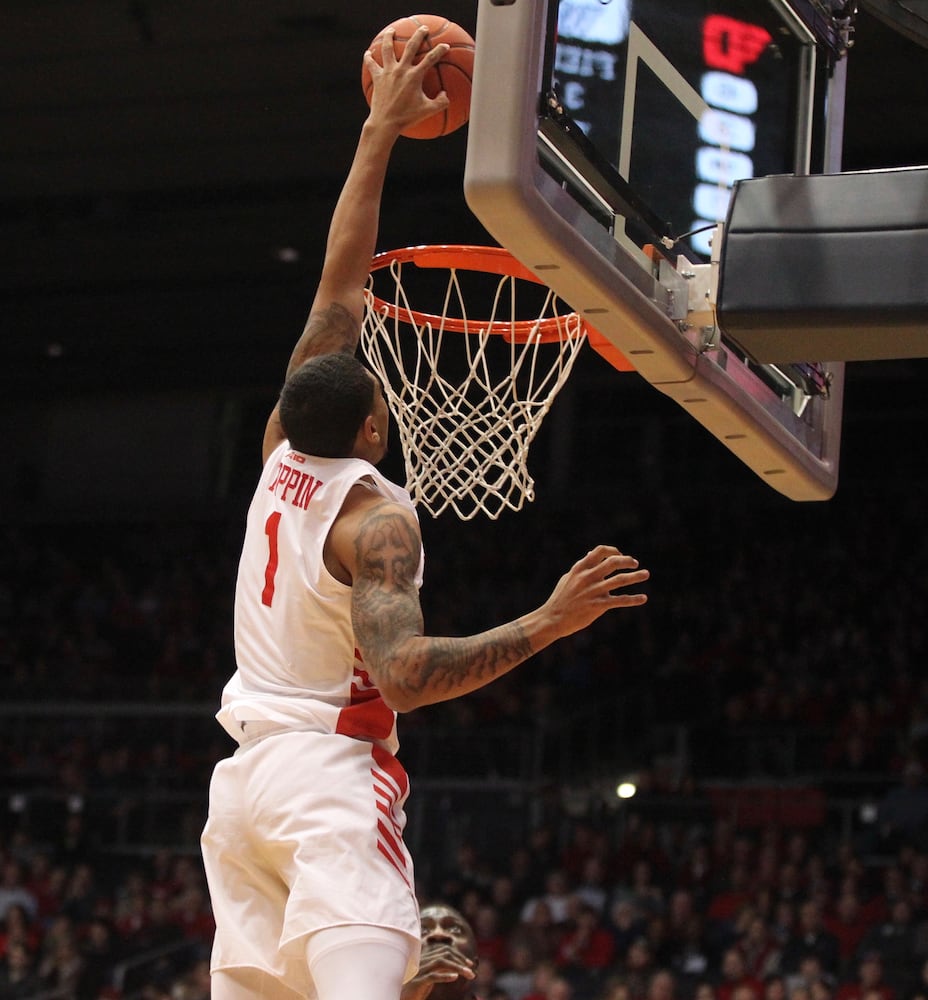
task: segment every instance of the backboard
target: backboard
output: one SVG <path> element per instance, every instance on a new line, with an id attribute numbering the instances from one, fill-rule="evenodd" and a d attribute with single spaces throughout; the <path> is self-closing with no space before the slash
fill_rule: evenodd
<path id="1" fill-rule="evenodd" d="M 823 500 L 835 493 L 838 471 L 844 375 L 843 363 L 819 359 L 787 364 L 758 364 L 722 337 L 714 318 L 717 264 L 733 184 L 748 177 L 840 171 L 847 36 L 851 27 L 840 0 L 608 0 L 478 0 L 475 71 L 464 187 L 469 206 L 489 232 L 605 337 L 645 379 L 684 408 L 772 487 L 794 500 Z"/>

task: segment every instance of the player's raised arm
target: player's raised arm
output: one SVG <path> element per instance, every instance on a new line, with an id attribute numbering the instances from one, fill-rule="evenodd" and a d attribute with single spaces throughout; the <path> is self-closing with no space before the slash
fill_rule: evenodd
<path id="1" fill-rule="evenodd" d="M 364 58 L 373 78 L 370 115 L 364 122 L 355 155 L 330 223 L 321 277 L 305 328 L 292 353 L 287 369 L 288 375 L 313 355 L 356 351 L 363 309 L 363 294 L 376 244 L 383 187 L 392 149 L 403 128 L 442 109 L 448 102 L 444 93 L 430 100 L 421 87 L 426 73 L 447 51 L 447 45 L 436 45 L 416 64 L 414 58 L 428 30 L 423 27 L 410 39 L 399 59 L 395 56 L 392 31 L 384 32 L 382 68 L 367 51 Z M 284 437 L 276 406 L 266 426 L 263 451 L 264 461 Z"/>
<path id="2" fill-rule="evenodd" d="M 563 575 L 544 604 L 516 620 L 481 633 L 464 637 L 426 636 L 415 577 L 421 551 L 421 537 L 416 517 L 404 507 L 380 498 L 362 498 L 344 510 L 330 538 L 352 580 L 352 627 L 358 648 L 386 703 L 401 712 L 465 695 L 492 682 L 550 644 L 584 628 L 611 609 L 644 605 L 646 594 L 624 592 L 650 577 L 634 558 L 611 546 L 599 545 L 580 559 Z"/>

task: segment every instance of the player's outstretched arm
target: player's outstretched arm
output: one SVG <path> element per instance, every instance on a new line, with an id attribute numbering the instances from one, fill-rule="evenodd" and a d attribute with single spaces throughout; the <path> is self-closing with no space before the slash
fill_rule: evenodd
<path id="1" fill-rule="evenodd" d="M 541 607 L 506 624 L 469 637 L 426 637 L 415 578 L 421 551 L 420 527 L 411 511 L 385 500 L 362 503 L 340 519 L 335 543 L 352 581 L 352 621 L 359 650 L 384 699 L 394 710 L 402 712 L 464 695 L 492 682 L 558 639 L 581 630 L 611 609 L 640 606 L 646 602 L 646 595 L 625 590 L 649 579 L 649 571 L 638 568 L 638 561 L 612 546 L 599 545 L 569 568 Z M 345 551 L 349 534 L 351 551 Z"/>
<path id="2" fill-rule="evenodd" d="M 364 290 L 376 244 L 382 195 L 390 155 L 401 130 L 447 106 L 445 93 L 429 99 L 422 89 L 425 74 L 449 49 L 445 44 L 434 46 L 417 65 L 414 60 L 428 29 L 422 26 L 408 42 L 400 58 L 395 57 L 393 32 L 385 32 L 381 67 L 368 52 L 364 55 L 373 79 L 370 113 L 363 125 L 353 161 L 335 207 L 329 229 L 322 272 L 305 328 L 291 355 L 287 369 L 288 375 L 312 356 L 327 353 L 355 351 L 359 339 Z M 283 437 L 276 406 L 267 424 L 263 447 L 265 461 Z"/>

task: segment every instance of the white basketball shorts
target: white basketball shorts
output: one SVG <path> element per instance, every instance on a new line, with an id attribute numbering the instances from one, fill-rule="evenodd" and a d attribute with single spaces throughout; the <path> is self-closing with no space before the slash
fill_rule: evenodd
<path id="1" fill-rule="evenodd" d="M 216 766 L 210 785 L 209 814 L 201 844 L 217 930 L 211 960 L 212 970 L 244 966 L 264 970 L 303 995 L 313 994 L 306 963 L 306 936 L 322 928 L 370 925 L 398 930 L 411 940 L 407 979 L 418 969 L 420 930 L 412 863 L 401 836 L 406 822 L 403 807 L 408 790 L 406 775 L 396 758 L 376 745 L 335 734 L 285 730 L 250 741 Z"/>

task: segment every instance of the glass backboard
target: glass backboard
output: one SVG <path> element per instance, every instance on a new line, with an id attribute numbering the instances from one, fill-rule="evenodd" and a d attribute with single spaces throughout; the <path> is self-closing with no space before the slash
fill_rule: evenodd
<path id="1" fill-rule="evenodd" d="M 616 348 L 647 381 L 676 401 L 776 490 L 796 500 L 828 499 L 837 485 L 844 374 L 843 363 L 817 359 L 784 365 L 756 364 L 720 334 L 714 316 L 717 265 L 733 184 L 750 177 L 839 171 L 847 22 L 831 0 L 518 0 L 478 0 L 475 70 L 465 178 L 466 201 L 488 231 L 598 330 L 614 354 Z"/>

